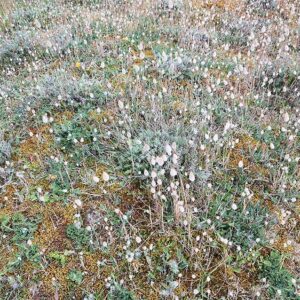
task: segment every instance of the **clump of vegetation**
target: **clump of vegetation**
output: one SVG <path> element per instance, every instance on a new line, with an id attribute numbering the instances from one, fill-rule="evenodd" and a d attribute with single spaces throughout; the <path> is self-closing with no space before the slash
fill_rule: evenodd
<path id="1" fill-rule="evenodd" d="M 132 300 L 136 299 L 134 295 L 129 291 L 125 288 L 117 284 L 113 286 L 112 290 L 108 295 L 108 299 L 113 300 L 121 299 L 124 300 Z"/>
<path id="2" fill-rule="evenodd" d="M 77 284 L 81 284 L 83 280 L 83 277 L 82 272 L 81 272 L 77 270 L 71 270 L 68 275 L 69 280 L 71 280 L 73 282 Z"/>
<path id="3" fill-rule="evenodd" d="M 221 239 L 228 243 L 231 241 L 236 246 L 244 251 L 251 249 L 257 245 L 261 246 L 266 242 L 265 231 L 265 222 L 268 222 L 267 211 L 260 203 L 252 203 L 246 204 L 241 202 L 237 204 L 233 202 L 230 195 L 223 197 L 217 196 L 216 200 L 212 202 L 209 208 L 208 217 L 210 218 L 216 215 L 219 216 L 214 226 L 217 234 Z"/>
<path id="4" fill-rule="evenodd" d="M 36 230 L 37 228 L 38 220 L 31 220 L 27 218 L 22 214 L 21 213 L 17 213 L 12 216 L 10 216 L 6 215 L 1 217 L 1 229 L 2 233 L 7 234 L 12 234 L 12 241 L 18 243 L 30 240 L 33 236 L 33 234 Z"/>
<path id="5" fill-rule="evenodd" d="M 270 298 L 274 298 L 279 296 L 285 299 L 300 299 L 296 292 L 295 284 L 296 286 L 297 281 L 292 275 L 284 266 L 284 257 L 277 251 L 272 251 L 269 256 L 264 259 L 262 263 L 260 274 L 261 278 L 263 278 L 269 284 L 268 290 L 268 294 Z"/>
<path id="6" fill-rule="evenodd" d="M 66 256 L 62 253 L 57 252 L 59 251 L 54 251 L 49 254 L 49 257 L 53 259 L 58 262 L 61 266 L 65 266 L 67 261 L 67 260 Z"/>
<path id="7" fill-rule="evenodd" d="M 73 242 L 76 248 L 80 249 L 89 244 L 90 239 L 90 235 L 87 229 L 79 227 L 79 226 L 75 224 L 72 224 L 67 227 L 67 231 L 66 233 L 68 238 L 70 238 Z"/>

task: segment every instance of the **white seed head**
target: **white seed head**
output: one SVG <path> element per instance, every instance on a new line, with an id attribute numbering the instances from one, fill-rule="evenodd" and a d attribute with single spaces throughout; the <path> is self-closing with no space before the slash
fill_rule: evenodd
<path id="1" fill-rule="evenodd" d="M 171 177 L 175 177 L 177 174 L 177 173 L 176 169 L 172 168 L 171 167 L 170 173 Z"/>
<path id="2" fill-rule="evenodd" d="M 109 181 L 110 177 L 109 176 L 107 172 L 106 174 L 105 170 L 102 175 L 103 182 L 104 181 L 106 182 Z"/>
<path id="3" fill-rule="evenodd" d="M 43 124 L 44 122 L 45 124 L 49 122 L 49 120 L 47 114 L 44 114 L 42 117 Z"/>
<path id="4" fill-rule="evenodd" d="M 76 206 L 81 207 L 82 205 L 82 201 L 79 199 L 77 199 L 73 202 L 75 202 Z"/>
<path id="5" fill-rule="evenodd" d="M 162 156 L 158 156 L 157 158 L 156 156 L 156 162 L 159 166 L 163 166 L 164 162 L 165 162 L 163 157 Z"/>
<path id="6" fill-rule="evenodd" d="M 96 176 L 93 176 L 93 180 L 95 183 L 99 183 L 100 179 Z"/>
<path id="7" fill-rule="evenodd" d="M 166 153 L 170 156 L 172 153 L 172 147 L 168 144 L 166 144 L 165 149 Z"/>
<path id="8" fill-rule="evenodd" d="M 189 175 L 189 180 L 192 182 L 196 181 L 195 180 L 195 176 L 193 172 L 190 172 Z"/>
<path id="9" fill-rule="evenodd" d="M 234 202 L 231 207 L 233 210 L 237 210 L 238 207 L 237 206 Z"/>

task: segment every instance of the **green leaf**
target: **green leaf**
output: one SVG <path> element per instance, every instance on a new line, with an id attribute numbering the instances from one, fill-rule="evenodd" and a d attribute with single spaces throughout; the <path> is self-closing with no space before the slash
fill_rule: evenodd
<path id="1" fill-rule="evenodd" d="M 72 270 L 71 272 L 70 270 L 68 277 L 69 279 L 77 284 L 80 284 L 83 280 L 83 276 L 82 272 L 81 272 L 77 270 Z"/>
<path id="2" fill-rule="evenodd" d="M 266 260 L 264 260 L 263 263 L 265 266 L 272 267 L 272 263 L 270 261 Z"/>

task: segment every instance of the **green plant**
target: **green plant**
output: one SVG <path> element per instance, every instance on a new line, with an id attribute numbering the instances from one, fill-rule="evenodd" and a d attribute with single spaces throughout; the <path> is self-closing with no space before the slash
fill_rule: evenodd
<path id="1" fill-rule="evenodd" d="M 82 283 L 83 279 L 83 273 L 81 271 L 77 270 L 73 269 L 75 270 L 71 270 L 68 275 L 68 279 L 77 284 L 78 285 Z"/>
<path id="2" fill-rule="evenodd" d="M 26 260 L 27 260 L 39 266 L 41 265 L 41 256 L 40 251 L 37 245 L 29 245 L 31 246 L 24 244 L 18 244 L 19 251 L 14 255 L 14 259 L 10 261 L 7 265 L 5 270 L 4 273 L 9 272 L 11 272 L 18 268 L 20 268 Z"/>
<path id="3" fill-rule="evenodd" d="M 1 217 L 0 221 L 1 223 L 0 228 L 3 233 L 9 233 L 13 234 L 12 241 L 18 243 L 29 240 L 29 239 L 33 237 L 33 233 L 36 231 L 38 223 L 40 222 L 39 218 L 34 219 L 32 218 L 26 218 L 23 214 L 19 213 L 17 213 L 12 216 L 5 216 Z"/>
<path id="4" fill-rule="evenodd" d="M 75 245 L 75 246 L 77 249 L 81 249 L 84 247 L 89 245 L 90 237 L 90 233 L 87 229 L 79 227 L 78 227 L 74 224 L 70 224 L 67 228 L 67 233 L 66 231 L 67 237 L 71 239 Z"/>
<path id="5" fill-rule="evenodd" d="M 260 267 L 260 278 L 266 278 L 268 285 L 269 283 L 268 292 L 270 299 L 274 299 L 279 290 L 283 299 L 292 300 L 299 300 L 300 296 L 296 294 L 295 286 L 292 280 L 293 278 L 292 274 L 284 267 L 284 256 L 277 251 L 271 251 L 270 256 L 265 257 Z"/>
<path id="6" fill-rule="evenodd" d="M 111 300 L 132 300 L 136 299 L 133 293 L 129 291 L 124 287 L 116 283 L 115 283 L 112 288 L 108 295 L 108 299 Z"/>
<path id="7" fill-rule="evenodd" d="M 67 262 L 67 257 L 63 254 L 57 251 L 56 251 L 49 253 L 49 257 L 53 259 L 58 262 L 61 266 L 64 266 Z"/>
<path id="8" fill-rule="evenodd" d="M 208 218 L 215 219 L 214 227 L 219 236 L 233 242 L 241 247 L 245 251 L 249 250 L 249 248 L 253 247 L 257 244 L 261 245 L 265 243 L 265 222 L 267 219 L 267 209 L 258 202 L 256 203 L 249 202 L 246 206 L 241 203 L 243 202 L 237 203 L 237 209 L 233 209 L 231 206 L 232 201 L 232 197 L 231 193 L 223 195 L 217 195 L 215 200 L 210 203 Z M 216 216 L 220 216 L 217 219 Z"/>
<path id="9" fill-rule="evenodd" d="M 0 164 L 4 163 L 3 162 L 11 157 L 11 153 L 12 147 L 11 149 L 11 144 L 5 141 L 4 142 L 3 135 L 0 131 Z M 1 112 L 1 107 L 0 110 Z"/>

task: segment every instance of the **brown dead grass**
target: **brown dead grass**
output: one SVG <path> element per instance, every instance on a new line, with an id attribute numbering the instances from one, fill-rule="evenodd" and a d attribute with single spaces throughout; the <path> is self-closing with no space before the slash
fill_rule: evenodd
<path id="1" fill-rule="evenodd" d="M 53 154 L 51 147 L 53 143 L 53 136 L 49 132 L 50 126 L 46 125 L 38 129 L 32 129 L 31 132 L 35 135 L 23 141 L 22 141 L 17 154 L 13 159 L 16 160 L 22 159 L 20 160 L 26 159 L 32 162 L 38 162 L 43 165 L 43 159 Z"/>
<path id="2" fill-rule="evenodd" d="M 257 163 L 253 162 L 252 155 L 259 147 L 263 151 L 267 150 L 267 146 L 247 135 L 242 135 L 238 137 L 239 141 L 234 148 L 230 150 L 229 154 L 229 158 L 228 165 L 230 169 L 238 169 L 238 165 L 239 161 L 243 161 L 244 167 L 249 173 L 259 175 L 265 178 L 269 176 L 269 170 L 263 166 Z"/>
<path id="3" fill-rule="evenodd" d="M 62 251 L 66 249 L 72 249 L 72 244 L 70 240 L 66 237 L 66 226 L 73 223 L 73 217 L 76 211 L 72 204 L 66 205 L 59 202 L 55 202 L 44 205 L 36 206 L 36 210 L 29 212 L 35 215 L 40 213 L 43 217 L 43 221 L 39 225 L 38 229 L 35 233 L 33 243 L 39 246 L 39 248 L 43 250 L 47 253 L 51 251 Z"/>

